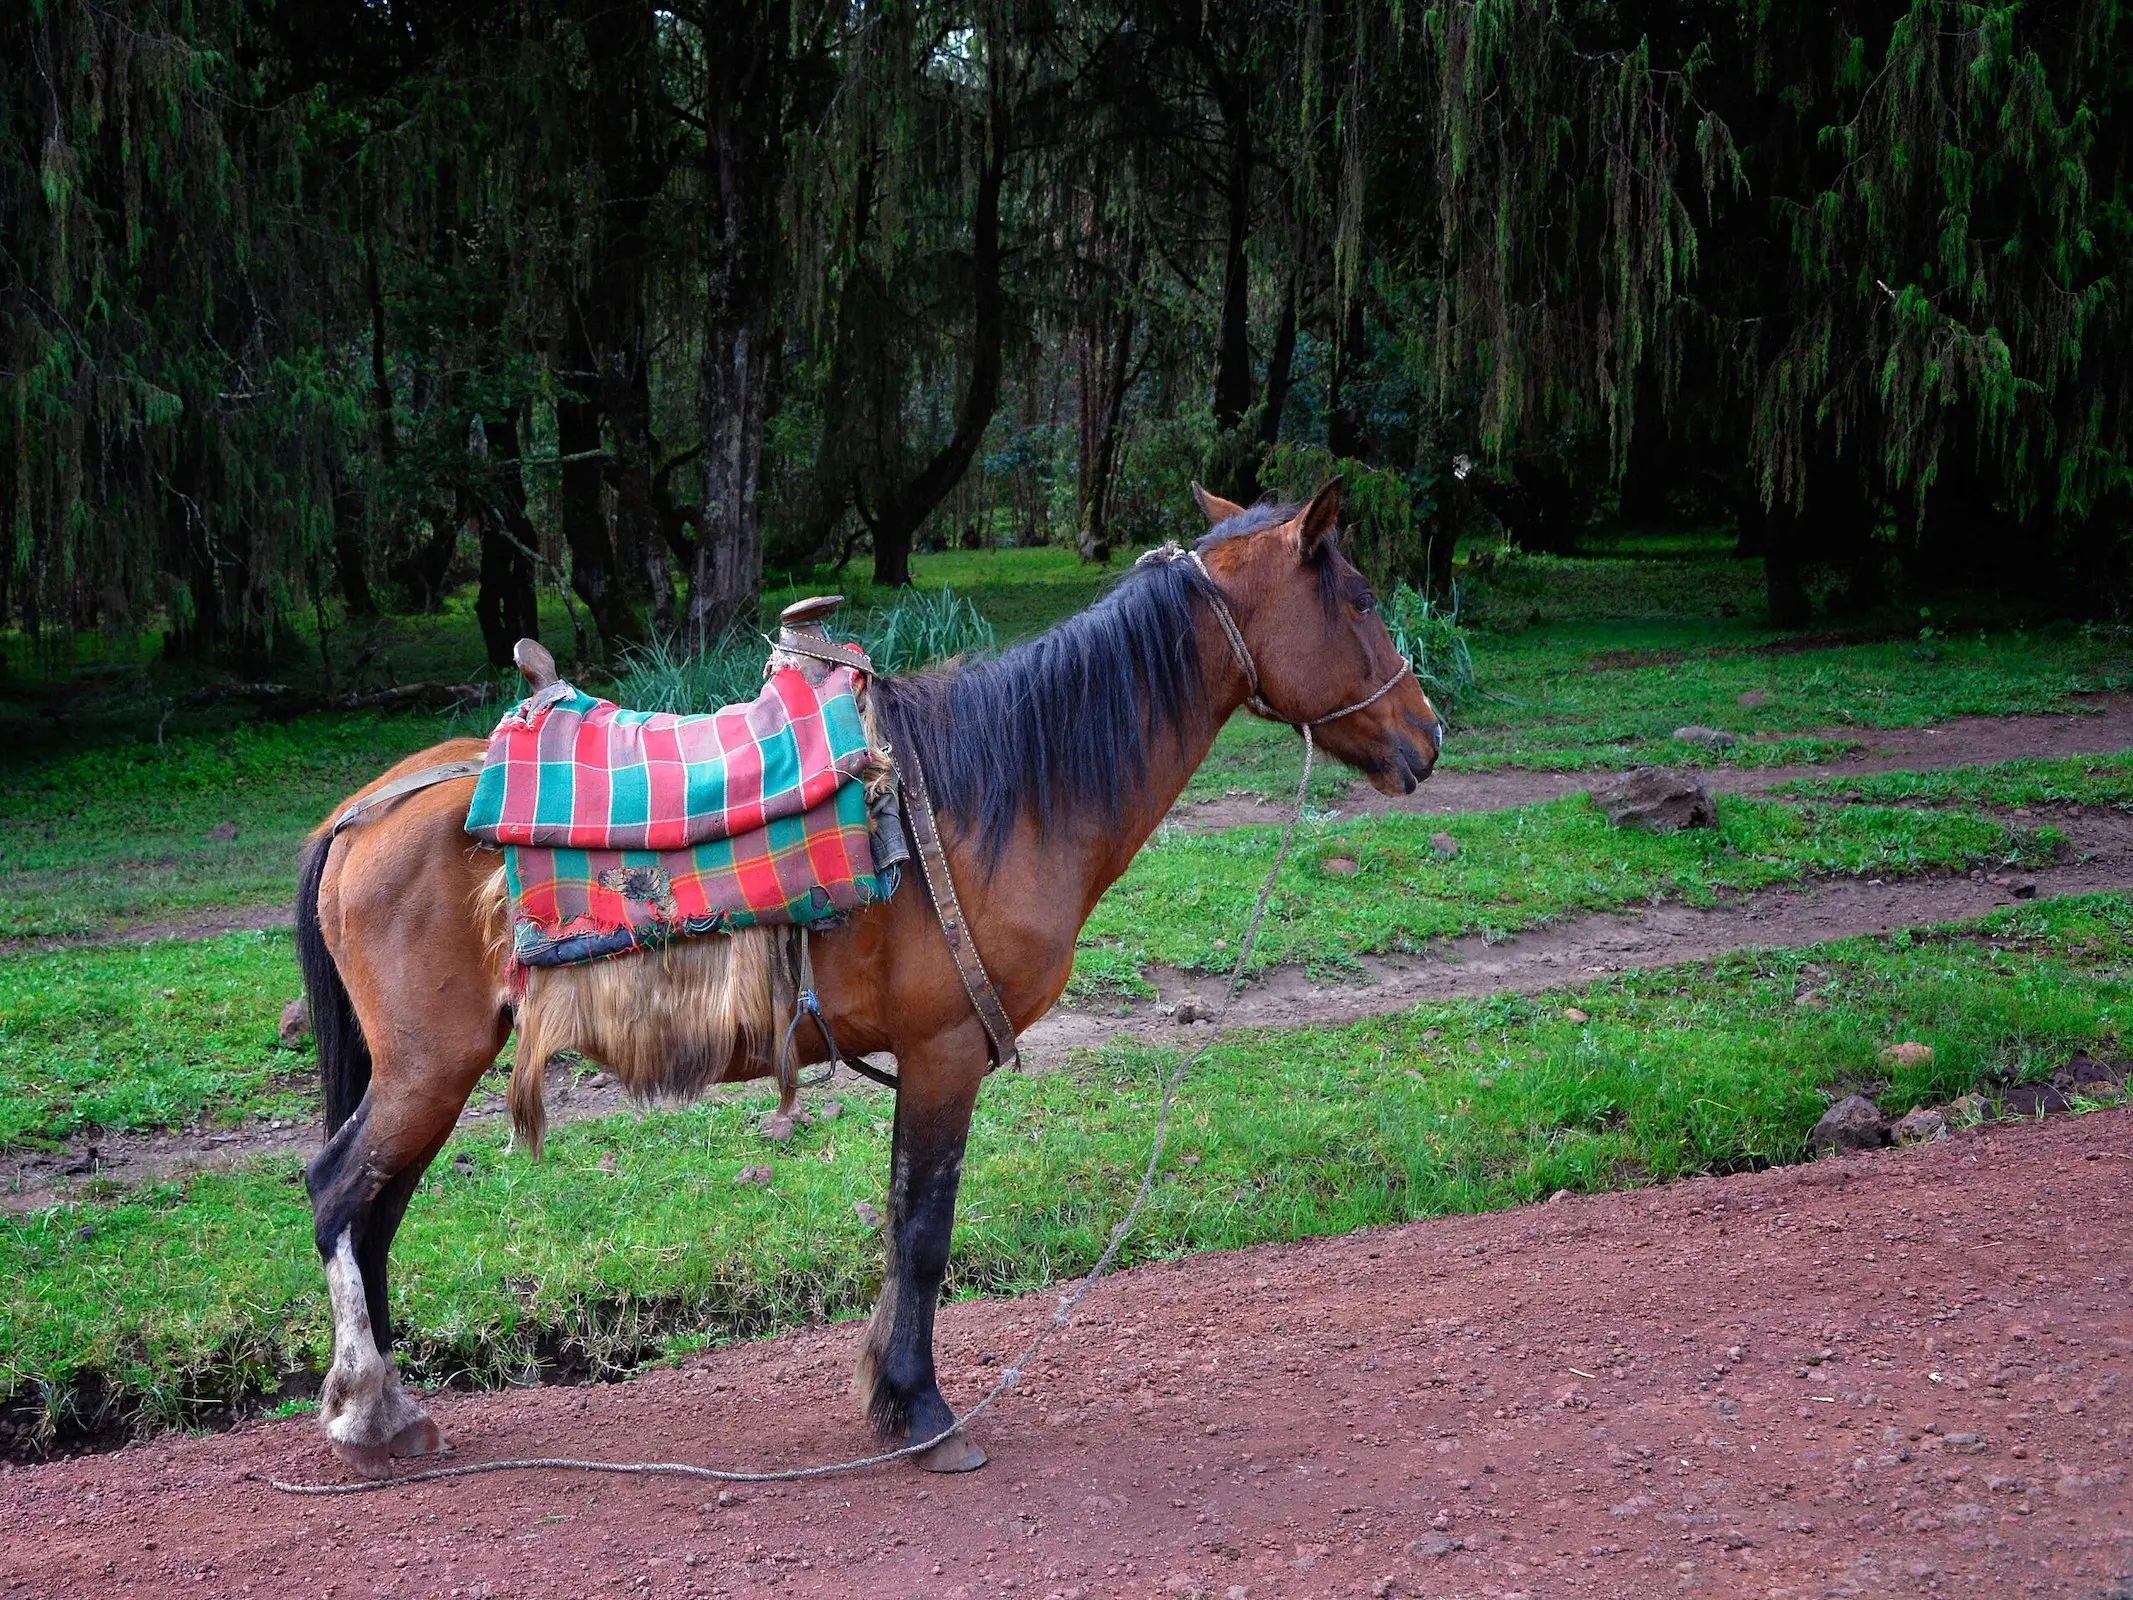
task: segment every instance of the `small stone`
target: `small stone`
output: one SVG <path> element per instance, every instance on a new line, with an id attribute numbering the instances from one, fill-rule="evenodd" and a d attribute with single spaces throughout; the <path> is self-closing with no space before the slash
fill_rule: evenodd
<path id="1" fill-rule="evenodd" d="M 1324 873 L 1330 876 L 1341 877 L 1355 877 L 1361 872 L 1360 864 L 1355 858 L 1344 856 L 1336 856 L 1327 859 L 1322 866 Z"/>
<path id="2" fill-rule="evenodd" d="M 1447 832 L 1439 832 L 1430 836 L 1429 842 L 1433 851 L 1440 856 L 1450 858 L 1458 856 L 1461 852 L 1461 846 L 1458 840 Z"/>
<path id="3" fill-rule="evenodd" d="M 877 1208 L 869 1202 L 862 1200 L 854 1203 L 854 1211 L 863 1226 L 870 1231 L 879 1229 L 882 1224 L 882 1218 Z"/>
<path id="4" fill-rule="evenodd" d="M 1931 1046 L 1915 1041 L 1905 1041 L 1885 1047 L 1879 1054 L 1880 1065 L 1894 1069 L 1930 1067 L 1935 1061 L 1935 1051 Z"/>
<path id="5" fill-rule="evenodd" d="M 230 842 L 236 839 L 238 832 L 237 825 L 233 822 L 223 822 L 207 830 L 205 837 L 208 842 Z"/>
<path id="6" fill-rule="evenodd" d="M 1737 742 L 1737 736 L 1724 731 L 1693 724 L 1675 729 L 1672 738 L 1678 741 L 1696 744 L 1716 750 L 1728 749 Z"/>
<path id="7" fill-rule="evenodd" d="M 1586 1024 L 1591 1020 L 1589 1014 L 1577 1007 L 1568 1007 L 1563 1013 L 1565 1020 L 1578 1025 Z"/>
<path id="8" fill-rule="evenodd" d="M 1464 1541 L 1439 1533 L 1433 1533 L 1416 1539 L 1407 1546 L 1408 1554 L 1427 1559 L 1440 1559 L 1464 1548 Z"/>
<path id="9" fill-rule="evenodd" d="M 736 1503 L 737 1498 L 732 1490 L 722 1490 L 718 1493 L 716 1502 L 719 1507 L 729 1507 Z"/>
<path id="10" fill-rule="evenodd" d="M 1744 708 L 1753 709 L 1759 708 L 1768 703 L 1769 696 L 1764 690 L 1749 690 L 1737 696 L 1737 703 Z"/>
<path id="11" fill-rule="evenodd" d="M 845 1108 L 842 1102 L 833 1100 L 824 1102 L 819 1108 L 816 1114 L 820 1120 L 827 1122 L 837 1120 L 842 1115 Z"/>
<path id="12" fill-rule="evenodd" d="M 287 1003 L 281 1015 L 278 1027 L 279 1040 L 286 1049 L 299 1049 L 312 1036 L 306 1000 L 301 996 Z"/>
<path id="13" fill-rule="evenodd" d="M 2048 1084 L 2023 1084 L 2008 1088 L 2001 1095 L 2001 1111 L 2004 1116 L 2037 1117 L 2070 1109 L 2071 1102 L 2066 1094 Z"/>
<path id="14" fill-rule="evenodd" d="M 1716 826 L 1715 805 L 1700 779 L 1688 774 L 1655 767 L 1639 767 L 1591 790 L 1591 796 L 1613 826 L 1662 833 Z"/>
<path id="15" fill-rule="evenodd" d="M 735 1185 L 748 1185 L 766 1187 L 772 1182 L 773 1170 L 769 1165 L 751 1165 L 741 1169 L 734 1179 Z"/>
<path id="16" fill-rule="evenodd" d="M 789 1143 L 795 1131 L 795 1122 L 792 1117 L 777 1113 L 764 1116 L 759 1126 L 759 1131 L 763 1137 L 781 1145 Z"/>
<path id="17" fill-rule="evenodd" d="M 1553 1205 L 1566 1202 L 1573 1198 L 1573 1191 L 1566 1188 L 1559 1188 L 1549 1196 L 1547 1203 Z"/>
<path id="18" fill-rule="evenodd" d="M 1810 1145 L 1816 1152 L 1861 1150 L 1878 1148 L 1888 1143 L 1889 1131 L 1887 1123 L 1872 1100 L 1863 1095 L 1854 1094 L 1832 1106 L 1816 1124 L 1810 1135 Z"/>
<path id="19" fill-rule="evenodd" d="M 1189 1000 L 1178 1002 L 1173 1014 L 1173 1020 L 1176 1025 L 1185 1026 L 1192 1024 L 1198 1019 L 1199 1011 L 1196 1002 Z"/>
<path id="20" fill-rule="evenodd" d="M 1987 1445 L 1977 1434 L 1965 1432 L 1945 1434 L 1942 1441 L 1944 1451 L 1960 1454 L 1976 1454 L 1984 1451 Z"/>
<path id="21" fill-rule="evenodd" d="M 1968 1126 L 1993 1119 L 1994 1113 L 1989 1103 L 1982 1094 L 1973 1092 L 1948 1103 L 1941 1110 L 1951 1126 Z"/>
<path id="22" fill-rule="evenodd" d="M 1906 1114 L 1895 1126 L 1894 1137 L 1897 1144 L 1910 1145 L 1948 1138 L 1947 1118 L 1944 1113 L 1934 1108 L 1919 1107 Z"/>

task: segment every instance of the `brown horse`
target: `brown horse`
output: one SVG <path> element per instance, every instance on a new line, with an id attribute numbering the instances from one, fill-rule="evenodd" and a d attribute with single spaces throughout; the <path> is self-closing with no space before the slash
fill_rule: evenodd
<path id="1" fill-rule="evenodd" d="M 1364 580 L 1338 549 L 1336 484 L 1304 506 L 1245 509 L 1194 490 L 1213 526 L 1191 555 L 1144 561 L 1095 607 L 997 659 L 874 684 L 872 713 L 891 750 L 915 750 L 925 769 L 967 924 L 1017 1031 L 1044 1015 L 1065 989 L 1082 924 L 1174 802 L 1227 717 L 1246 704 L 1285 723 L 1314 723 L 1321 746 L 1388 793 L 1410 792 L 1432 769 L 1444 735 L 1437 713 L 1398 656 Z M 533 972 L 516 1008 L 506 987 L 507 930 L 495 858 L 464 834 L 471 779 L 415 791 L 338 833 L 314 834 L 298 895 L 298 940 L 319 1044 L 328 1140 L 307 1174 L 334 1320 L 334 1356 L 321 1399 L 324 1432 L 344 1463 L 380 1476 L 394 1457 L 439 1450 L 438 1430 L 400 1384 L 390 1356 L 386 1255 L 414 1188 L 513 1028 L 520 1030 L 511 1101 L 521 1134 L 538 1149 L 543 1072 L 551 1055 L 574 1049 L 603 1062 L 637 1093 L 681 1093 L 773 1072 L 770 961 L 761 937 L 695 939 L 660 953 Z M 934 1438 L 954 1422 L 936 1381 L 932 1334 L 970 1120 L 992 1053 L 953 964 L 921 875 L 909 871 L 900 892 L 814 940 L 817 988 L 845 1053 L 892 1052 L 899 1068 L 882 1292 L 862 1338 L 854 1386 L 867 1415 L 884 1437 Z M 933 1470 L 968 1470 L 985 1458 L 960 1432 L 918 1459 Z M 458 741 L 417 754 L 363 792 L 431 764 L 481 756 L 480 741 Z M 806 1027 L 807 1061 L 828 1058 Z"/>

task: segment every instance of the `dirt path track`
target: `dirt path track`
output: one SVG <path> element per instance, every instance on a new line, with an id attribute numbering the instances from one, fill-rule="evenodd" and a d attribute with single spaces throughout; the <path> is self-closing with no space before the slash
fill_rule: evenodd
<path id="1" fill-rule="evenodd" d="M 1933 727 L 1878 730 L 1855 728 L 1823 730 L 1797 737 L 1858 740 L 1858 748 L 1844 758 L 1820 765 L 1781 767 L 1718 767 L 1698 769 L 1712 793 L 1763 793 L 1784 782 L 1905 770 L 1932 770 L 2026 759 L 2111 754 L 2133 748 L 2133 696 L 2096 696 L 2091 711 L 2059 714 L 1953 718 Z M 1440 771 L 1409 796 L 1387 798 L 1358 780 L 1336 809 L 1346 814 L 1402 813 L 1443 815 L 1507 809 L 1585 792 L 1614 774 L 1610 771 L 1556 772 L 1494 767 L 1483 771 Z M 1284 812 L 1281 803 L 1234 795 L 1179 807 L 1172 816 L 1180 826 L 1202 830 L 1279 821 Z"/>
<path id="2" fill-rule="evenodd" d="M 2133 1112 L 2109 1112 L 2037 1126 L 2001 1127 L 1915 1150 L 1146 1267 L 1105 1286 L 981 1432 L 993 1465 L 971 1478 L 935 1479 L 901 1467 L 817 1485 L 744 1490 L 722 1508 L 705 1485 L 536 1474 L 486 1478 L 342 1500 L 287 1499 L 243 1475 L 333 1476 L 310 1418 L 0 1474 L 0 1592 L 61 1596 L 329 1593 L 340 1596 L 828 1595 L 909 1596 L 1509 1596 L 2047 1594 L 2107 1600 L 2133 1571 L 2133 1229 Z M 549 1452 L 746 1464 L 836 1459 L 865 1447 L 845 1389 L 856 1329 L 848 1325 L 716 1353 L 618 1387 L 442 1397 L 437 1412 L 462 1461 Z M 940 1340 L 948 1393 L 968 1398 L 1051 1305 L 1044 1295 L 946 1309 Z"/>
<path id="3" fill-rule="evenodd" d="M 2069 833 L 2068 864 L 2006 878 L 1936 875 L 1884 880 L 1828 879 L 1748 895 L 1708 909 L 1669 903 L 1625 913 L 1589 915 L 1490 944 L 1472 935 L 1416 957 L 1363 957 L 1358 960 L 1370 983 L 1317 986 L 1296 966 L 1279 967 L 1242 991 L 1230 1013 L 1231 1026 L 1324 1026 L 1395 1012 L 1425 1001 L 1506 993 L 1533 993 L 1618 972 L 1705 960 L 1748 948 L 1790 948 L 1867 934 L 1975 918 L 2015 902 L 2017 882 L 2042 898 L 2133 889 L 2133 818 L 2096 809 L 2055 808 L 2035 818 Z M 1095 1008 L 1057 1007 L 1021 1037 L 1023 1055 L 1034 1071 L 1063 1067 L 1074 1049 L 1096 1047 L 1115 1037 L 1174 1040 L 1194 1034 L 1173 1024 L 1167 1010 L 1187 998 L 1205 1015 L 1219 1004 L 1224 975 L 1154 968 L 1147 974 L 1159 1000 Z"/>

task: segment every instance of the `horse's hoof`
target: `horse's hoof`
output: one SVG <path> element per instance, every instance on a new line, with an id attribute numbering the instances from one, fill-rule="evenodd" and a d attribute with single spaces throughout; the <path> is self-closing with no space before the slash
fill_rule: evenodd
<path id="1" fill-rule="evenodd" d="M 367 1479 L 385 1479 L 391 1476 L 392 1447 L 389 1443 L 361 1444 L 330 1438 L 328 1442 L 334 1454 L 344 1467 Z"/>
<path id="2" fill-rule="evenodd" d="M 427 1415 L 419 1414 L 415 1420 L 404 1426 L 392 1439 L 388 1450 L 392 1457 L 402 1458 L 440 1454 L 445 1448 L 440 1431 Z"/>
<path id="3" fill-rule="evenodd" d="M 983 1450 L 968 1433 L 958 1431 L 912 1459 L 921 1470 L 938 1473 L 959 1473 L 977 1470 L 986 1464 L 987 1458 Z"/>

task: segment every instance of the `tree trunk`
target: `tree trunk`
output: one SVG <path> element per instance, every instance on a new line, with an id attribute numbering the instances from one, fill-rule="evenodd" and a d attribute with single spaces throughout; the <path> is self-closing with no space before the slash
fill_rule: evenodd
<path id="1" fill-rule="evenodd" d="M 592 350 L 576 306 L 571 307 L 565 359 L 560 377 L 568 389 L 554 402 L 560 456 L 558 502 L 560 528 L 571 557 L 571 585 L 590 613 L 603 655 L 633 637 L 634 623 L 620 577 L 603 504 L 602 437 Z"/>
<path id="2" fill-rule="evenodd" d="M 1269 359 L 1263 396 L 1259 430 L 1259 442 L 1262 450 L 1271 450 L 1278 442 L 1282 416 L 1290 392 L 1297 335 L 1298 307 L 1301 289 L 1296 269 L 1293 263 L 1286 287 L 1282 311 Z"/>
<path id="3" fill-rule="evenodd" d="M 477 520 L 480 539 L 480 567 L 476 609 L 490 663 L 502 669 L 513 664 L 512 649 L 520 638 L 539 639 L 535 554 L 539 538 L 526 511 L 518 414 L 514 413 L 486 429 L 496 465 L 478 489 L 472 511 Z"/>
<path id="4" fill-rule="evenodd" d="M 964 475 L 996 410 L 1002 375 L 1005 299 L 1001 278 L 1000 203 L 1007 156 L 1008 118 L 996 55 L 988 67 L 991 83 L 986 152 L 973 205 L 973 269 L 975 297 L 969 374 L 953 435 L 912 480 L 886 496 L 871 514 L 862 502 L 857 508 L 874 535 L 874 580 L 878 586 L 899 587 L 911 583 L 909 558 L 916 529 Z"/>
<path id="5" fill-rule="evenodd" d="M 590 66 L 590 95 L 584 108 L 594 185 L 591 260 L 578 300 L 592 377 L 588 391 L 606 425 L 611 453 L 603 474 L 613 493 L 611 586 L 623 597 L 657 596 L 666 589 L 664 547 L 652 480 L 655 466 L 648 378 L 647 325 L 650 210 L 666 174 L 654 90 L 656 28 L 651 0 L 570 0 Z M 636 622 L 624 604 L 612 619 L 633 631 Z"/>
<path id="6" fill-rule="evenodd" d="M 1362 296 L 1358 293 L 1347 305 L 1329 369 L 1328 419 L 1328 447 L 1335 457 L 1356 458 L 1364 452 L 1363 421 L 1356 377 L 1363 359 L 1367 332 Z"/>
<path id="7" fill-rule="evenodd" d="M 178 448 L 168 476 L 164 512 L 166 570 L 180 576 L 190 594 L 190 616 L 176 606 L 165 652 L 177 656 L 203 658 L 216 651 L 223 639 L 221 595 L 215 568 L 212 541 L 205 520 L 210 500 L 205 446 L 198 423 L 188 417 L 178 430 Z"/>
<path id="8" fill-rule="evenodd" d="M 771 249 L 777 233 L 776 203 L 782 174 L 790 0 L 724 0 L 705 9 L 705 35 L 708 52 L 706 187 L 711 215 L 702 387 L 702 495 L 684 633 L 691 649 L 705 649 L 731 626 L 753 624 L 760 602 L 763 550 L 759 513 L 759 489 L 771 319 Z"/>
<path id="9" fill-rule="evenodd" d="M 1773 516 L 1769 530 L 1772 537 L 1764 558 L 1767 601 L 1770 625 L 1780 629 L 1804 628 L 1811 619 L 1811 604 L 1805 587 L 1797 548 L 1792 542 L 1792 518 Z"/>
<path id="10" fill-rule="evenodd" d="M 1241 80 L 1217 78 L 1217 95 L 1228 136 L 1229 158 L 1225 187 L 1227 228 L 1213 398 L 1213 419 L 1218 432 L 1237 429 L 1252 401 L 1253 383 L 1249 342 L 1249 268 L 1247 249 L 1250 224 L 1254 154 L 1249 118 L 1248 92 Z"/>
<path id="11" fill-rule="evenodd" d="M 1130 359 L 1136 319 L 1134 304 L 1129 297 L 1116 311 L 1116 324 L 1107 350 L 1084 357 L 1083 407 L 1079 550 L 1082 560 L 1100 565 L 1110 561 L 1109 504 L 1122 425 L 1123 406 L 1130 373 Z M 1136 244 L 1128 272 L 1128 284 L 1137 282 L 1140 255 Z M 1084 352 L 1095 342 L 1096 329 L 1085 330 Z M 1085 374 L 1094 367 L 1093 387 Z"/>

